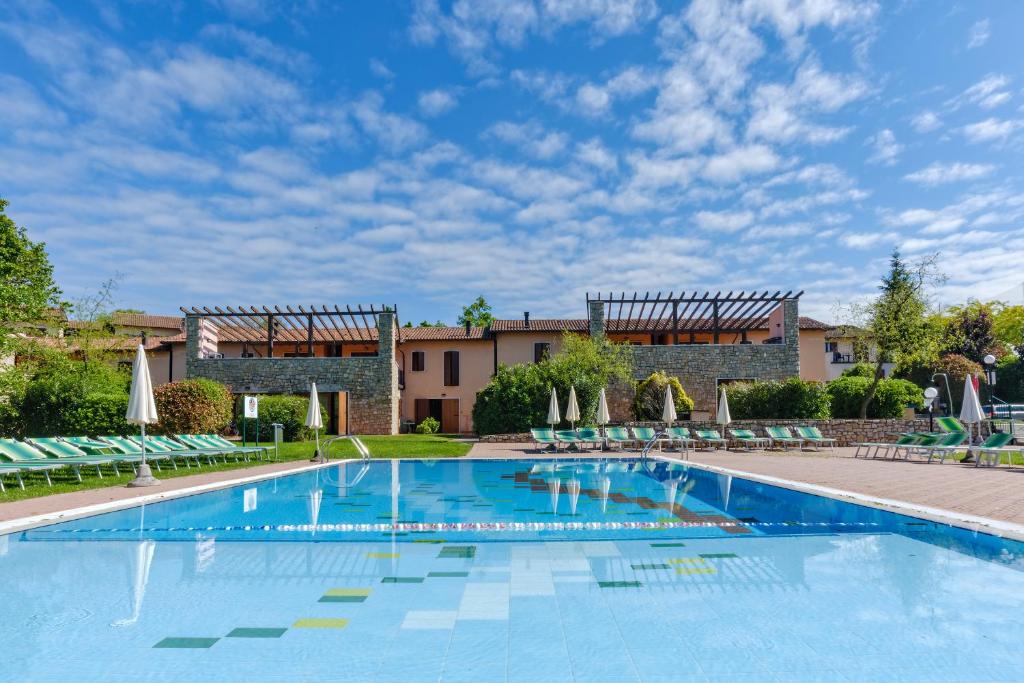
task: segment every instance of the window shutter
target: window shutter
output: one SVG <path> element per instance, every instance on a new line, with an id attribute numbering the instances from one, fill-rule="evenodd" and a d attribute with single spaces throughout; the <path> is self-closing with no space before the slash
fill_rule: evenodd
<path id="1" fill-rule="evenodd" d="M 425 353 L 422 351 L 414 351 L 412 354 L 412 371 L 424 371 L 425 367 Z"/>
<path id="2" fill-rule="evenodd" d="M 455 351 L 446 351 L 444 354 L 444 386 L 459 386 L 459 352 Z"/>

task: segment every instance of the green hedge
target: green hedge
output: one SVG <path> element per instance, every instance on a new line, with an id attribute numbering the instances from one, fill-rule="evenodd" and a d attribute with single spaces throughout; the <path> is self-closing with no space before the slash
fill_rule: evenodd
<path id="1" fill-rule="evenodd" d="M 17 436 L 41 437 L 56 436 L 122 434 L 135 433 L 138 428 L 124 420 L 128 399 L 129 375 L 103 363 L 84 363 L 72 361 L 56 361 L 41 368 L 28 381 L 23 394 L 17 398 L 15 406 L 18 414 Z"/>
<path id="2" fill-rule="evenodd" d="M 915 384 L 905 379 L 885 379 L 880 381 L 872 401 L 868 407 L 867 418 L 900 418 L 908 405 L 920 406 L 923 404 L 923 390 Z M 859 417 L 861 405 L 872 380 L 861 376 L 844 376 L 828 382 L 828 391 L 831 407 L 832 418 L 849 418 L 854 419 Z"/>
<path id="3" fill-rule="evenodd" d="M 308 397 L 285 395 L 259 396 L 259 441 L 271 441 L 273 437 L 272 423 L 279 423 L 283 425 L 283 437 L 285 441 L 302 441 L 312 439 L 315 431 L 304 426 L 309 403 Z M 244 426 L 247 440 L 253 440 L 256 432 L 256 419 L 239 418 L 238 427 L 240 435 Z M 322 424 L 327 425 L 327 412 L 321 405 Z"/>
<path id="4" fill-rule="evenodd" d="M 501 366 L 485 388 L 478 392 L 473 410 L 473 421 L 476 432 L 481 435 L 500 433 L 515 433 L 527 431 L 531 428 L 545 425 L 550 389 L 537 365 Z"/>
<path id="5" fill-rule="evenodd" d="M 676 410 L 680 420 L 693 410 L 694 402 L 686 393 L 677 377 L 670 376 L 663 372 L 656 372 L 639 382 L 637 386 L 632 407 L 634 419 L 645 421 L 661 421 L 665 402 L 665 390 L 667 386 L 671 386 Z"/>
<path id="6" fill-rule="evenodd" d="M 122 435 L 139 433 L 139 427 L 128 422 L 125 418 L 130 397 L 125 393 L 111 394 L 94 394 L 83 397 L 75 407 L 65 413 L 59 433 L 66 436 L 87 435 Z"/>
<path id="7" fill-rule="evenodd" d="M 782 381 L 761 381 L 749 383 L 736 383 L 726 387 L 729 403 L 731 417 L 735 420 L 746 419 L 828 419 L 830 415 L 830 406 L 829 395 L 824 384 L 819 382 L 805 381 L 795 378 Z"/>
<path id="8" fill-rule="evenodd" d="M 159 421 L 153 428 L 154 433 L 172 434 L 194 434 L 219 433 L 229 425 L 232 417 L 234 400 L 227 387 L 209 379 L 197 378 L 166 384 L 155 389 L 154 395 Z"/>

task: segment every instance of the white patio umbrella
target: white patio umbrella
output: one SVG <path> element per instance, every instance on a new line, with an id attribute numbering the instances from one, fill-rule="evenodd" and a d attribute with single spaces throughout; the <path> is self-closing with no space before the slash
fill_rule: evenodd
<path id="1" fill-rule="evenodd" d="M 965 380 L 964 392 L 962 406 L 959 418 L 961 422 L 967 425 L 977 424 L 980 439 L 980 425 L 984 418 L 981 406 L 974 385 L 972 376 L 968 374 Z"/>
<path id="2" fill-rule="evenodd" d="M 143 345 L 139 344 L 133 366 L 131 387 L 128 407 L 126 413 L 126 418 L 129 422 L 140 425 L 142 446 L 141 462 L 138 469 L 136 478 L 128 483 L 128 487 L 141 487 L 158 485 L 159 481 L 153 476 L 146 459 L 146 425 L 157 422 L 158 418 L 153 392 L 148 363 Z"/>
<path id="3" fill-rule="evenodd" d="M 129 626 L 137 622 L 140 616 L 143 601 L 148 581 L 156 545 L 154 540 L 145 540 L 137 543 L 134 549 L 132 561 L 133 569 L 132 594 L 132 612 L 130 617 L 112 622 L 110 626 L 119 627 Z"/>
<path id="4" fill-rule="evenodd" d="M 574 386 L 571 386 L 565 417 L 566 420 L 570 421 L 573 430 L 575 428 L 575 422 L 580 421 L 580 414 Z"/>
<path id="5" fill-rule="evenodd" d="M 315 381 L 311 385 L 309 399 L 309 403 L 305 422 L 305 426 L 315 430 L 316 446 L 316 458 L 320 459 L 319 429 L 323 427 L 319 400 Z"/>
<path id="6" fill-rule="evenodd" d="M 674 422 L 677 418 L 677 414 L 673 397 L 670 385 L 666 385 L 665 400 L 663 408 L 662 419 L 666 424 L 667 427 L 671 427 Z"/>
<path id="7" fill-rule="evenodd" d="M 551 425 L 553 429 L 561 420 L 557 397 L 556 388 L 552 387 L 547 418 L 547 423 Z"/>
<path id="8" fill-rule="evenodd" d="M 601 388 L 599 395 L 599 401 L 596 418 L 598 425 L 603 426 L 610 422 L 610 415 L 607 403 L 606 392 L 604 388 Z"/>
<path id="9" fill-rule="evenodd" d="M 567 488 L 570 498 L 570 512 L 575 516 L 581 489 L 581 482 L 574 476 L 567 483 Z"/>
<path id="10" fill-rule="evenodd" d="M 718 424 L 724 427 L 731 423 L 731 418 L 726 391 L 724 386 L 721 391 L 716 420 Z"/>

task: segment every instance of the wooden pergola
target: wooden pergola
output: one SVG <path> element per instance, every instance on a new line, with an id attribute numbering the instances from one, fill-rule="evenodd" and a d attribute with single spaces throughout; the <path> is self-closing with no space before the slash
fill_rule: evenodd
<path id="1" fill-rule="evenodd" d="M 293 307 L 289 305 L 283 308 L 262 306 L 259 310 L 253 306 L 196 307 L 179 309 L 188 317 L 195 317 L 207 320 L 216 328 L 221 337 L 237 340 L 246 344 L 265 345 L 268 357 L 273 356 L 274 343 L 306 343 L 306 355 L 313 356 L 314 344 L 367 343 L 377 342 L 377 315 L 387 312 L 395 313 L 396 333 L 400 342 L 400 327 L 397 323 L 397 306 L 344 306 L 327 306 Z"/>
<path id="2" fill-rule="evenodd" d="M 587 293 L 588 311 L 590 303 L 597 302 L 604 304 L 606 331 L 618 333 L 672 333 L 672 344 L 679 344 L 679 333 L 710 332 L 715 344 L 720 343 L 720 333 L 741 334 L 745 340 L 748 331 L 765 327 L 768 317 L 776 307 L 786 301 L 799 299 L 803 292 L 773 292 L 718 292 L 713 295 L 707 290 L 703 295 L 696 291 L 691 294 L 670 292 L 666 295 L 647 292 L 641 297 L 635 291 L 631 297 L 624 292 L 617 296 L 613 293 L 591 295 Z"/>

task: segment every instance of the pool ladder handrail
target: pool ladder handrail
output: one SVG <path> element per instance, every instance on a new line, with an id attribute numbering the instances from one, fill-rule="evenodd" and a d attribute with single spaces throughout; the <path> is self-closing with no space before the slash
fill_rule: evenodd
<path id="1" fill-rule="evenodd" d="M 360 455 L 360 458 L 364 463 L 369 461 L 372 457 L 369 450 L 357 435 L 340 435 L 331 438 L 321 444 L 320 456 L 323 462 L 329 462 L 328 447 L 332 444 L 338 441 L 345 440 L 350 440 Z"/>
<path id="2" fill-rule="evenodd" d="M 645 462 L 650 452 L 656 443 L 657 443 L 666 435 L 666 431 L 656 431 L 652 437 L 644 444 L 640 454 L 640 459 L 641 463 Z"/>

